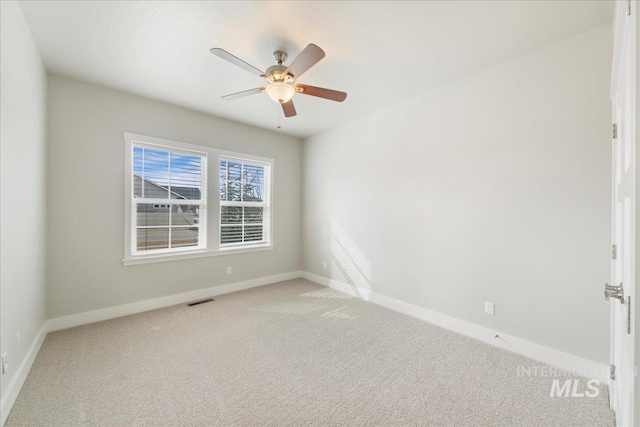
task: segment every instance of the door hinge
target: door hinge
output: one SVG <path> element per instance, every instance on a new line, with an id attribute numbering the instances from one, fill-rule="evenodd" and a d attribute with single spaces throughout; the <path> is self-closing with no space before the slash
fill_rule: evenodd
<path id="1" fill-rule="evenodd" d="M 616 245 L 612 245 L 611 256 L 612 259 L 617 259 L 617 247 Z"/>
<path id="2" fill-rule="evenodd" d="M 618 131 L 617 124 L 614 123 L 612 127 L 612 135 L 613 139 L 616 139 L 617 137 Z"/>
<path id="3" fill-rule="evenodd" d="M 631 0 L 628 0 L 628 6 L 627 15 L 630 16 L 631 14 Z"/>
<path id="4" fill-rule="evenodd" d="M 615 372 L 616 368 L 614 364 L 610 365 L 610 378 L 611 380 L 615 380 Z"/>

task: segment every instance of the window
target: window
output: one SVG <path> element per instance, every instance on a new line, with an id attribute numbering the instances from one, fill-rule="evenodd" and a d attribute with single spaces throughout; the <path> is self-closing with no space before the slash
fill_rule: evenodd
<path id="1" fill-rule="evenodd" d="M 135 142 L 132 146 L 132 181 L 133 185 L 132 212 L 135 231 L 133 235 L 132 254 L 177 252 L 186 249 L 205 248 L 204 232 L 201 228 L 199 222 L 200 215 L 206 216 L 206 183 L 204 179 L 206 175 L 206 153 L 186 152 L 167 147 L 149 146 Z"/>
<path id="2" fill-rule="evenodd" d="M 125 265 L 195 257 L 218 255 L 272 248 L 271 225 L 271 173 L 274 160 L 251 155 L 237 153 L 145 136 L 125 133 L 126 159 L 125 192 Z"/>
<path id="3" fill-rule="evenodd" d="M 264 184 L 268 181 L 269 165 L 247 161 L 242 159 L 221 157 L 219 166 L 220 182 L 220 246 L 244 245 L 267 242 L 270 213 L 269 205 L 267 201 L 267 188 Z"/>

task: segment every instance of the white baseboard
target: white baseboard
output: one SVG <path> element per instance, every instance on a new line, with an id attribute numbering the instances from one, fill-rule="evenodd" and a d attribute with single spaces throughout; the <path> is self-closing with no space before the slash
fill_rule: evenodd
<path id="1" fill-rule="evenodd" d="M 609 384 L 609 366 L 573 355 L 500 332 L 421 307 L 372 292 L 368 290 L 362 290 L 348 284 L 304 271 L 301 277 L 314 282 L 363 299 L 376 304 L 456 332 L 461 334 L 510 351 L 535 360 L 599 380 L 603 384 Z M 495 338 L 496 334 L 500 338 Z"/>
<path id="2" fill-rule="evenodd" d="M 23 359 L 0 401 L 0 426 L 4 425 L 24 383 L 28 375 L 47 334 L 46 323 L 45 322 L 34 339 L 24 359 Z"/>
<path id="3" fill-rule="evenodd" d="M 54 331 L 115 318 L 193 301 L 261 286 L 302 277 L 302 271 L 294 271 L 292 272 L 258 278 L 240 282 L 212 287 L 143 301 L 86 312 L 49 319 L 47 323 L 47 331 Z"/>

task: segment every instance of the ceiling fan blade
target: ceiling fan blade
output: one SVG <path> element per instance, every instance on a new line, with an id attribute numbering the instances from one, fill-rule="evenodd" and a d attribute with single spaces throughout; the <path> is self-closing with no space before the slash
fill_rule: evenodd
<path id="1" fill-rule="evenodd" d="M 213 48 L 209 50 L 213 54 L 231 63 L 259 77 L 263 77 L 264 72 L 251 65 L 237 57 L 224 50 L 220 48 Z"/>
<path id="2" fill-rule="evenodd" d="M 296 115 L 297 114 L 292 100 L 289 101 L 281 104 L 284 112 L 285 117 L 292 117 Z"/>
<path id="3" fill-rule="evenodd" d="M 347 93 L 339 91 L 323 88 L 300 84 L 295 85 L 297 92 L 302 94 L 319 97 L 334 101 L 341 102 L 345 100 L 347 96 Z"/>
<path id="4" fill-rule="evenodd" d="M 296 58 L 289 66 L 284 74 L 290 73 L 289 74 L 293 75 L 294 80 L 296 79 L 318 62 L 325 56 L 325 52 L 321 48 L 314 44 L 309 44 Z"/>
<path id="5" fill-rule="evenodd" d="M 223 96 L 222 95 L 222 99 L 229 100 L 234 100 L 242 98 L 251 95 L 260 93 L 264 91 L 264 87 L 259 87 L 261 88 L 257 88 L 243 91 Z"/>

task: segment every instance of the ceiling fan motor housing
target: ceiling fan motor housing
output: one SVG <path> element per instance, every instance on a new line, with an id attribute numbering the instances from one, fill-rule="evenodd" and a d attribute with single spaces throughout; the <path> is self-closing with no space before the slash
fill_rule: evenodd
<path id="1" fill-rule="evenodd" d="M 289 68 L 283 65 L 273 65 L 266 70 L 266 75 L 267 79 L 271 82 L 277 82 L 279 81 L 287 83 L 293 83 L 293 77 L 289 74 L 284 72 Z"/>

